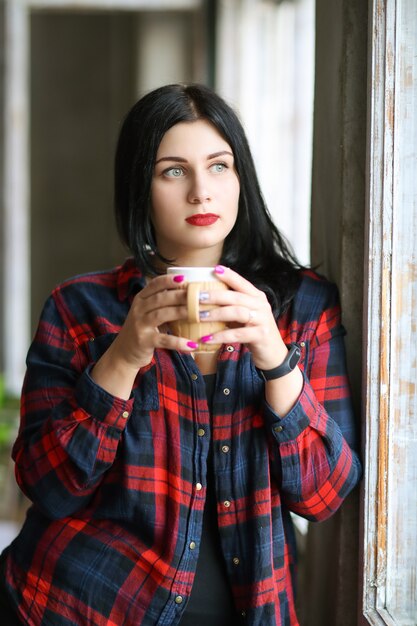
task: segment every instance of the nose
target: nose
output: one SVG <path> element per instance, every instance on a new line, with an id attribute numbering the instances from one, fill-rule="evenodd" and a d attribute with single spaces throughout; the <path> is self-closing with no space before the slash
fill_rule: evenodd
<path id="1" fill-rule="evenodd" d="M 211 195 L 209 190 L 209 186 L 205 176 L 201 173 L 197 173 L 192 177 L 188 194 L 188 201 L 193 204 L 199 204 L 207 202 L 211 200 Z"/>

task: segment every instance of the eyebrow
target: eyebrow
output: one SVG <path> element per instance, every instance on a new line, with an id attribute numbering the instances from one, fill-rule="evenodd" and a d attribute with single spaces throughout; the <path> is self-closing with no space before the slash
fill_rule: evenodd
<path id="1" fill-rule="evenodd" d="M 185 163 L 188 161 L 184 158 L 179 156 L 165 156 L 167 157 L 162 157 L 155 162 L 155 165 L 163 161 L 171 161 Z M 207 160 L 213 159 L 223 155 L 229 155 L 233 157 L 234 156 L 232 152 L 226 150 L 222 151 L 221 151 L 210 154 L 207 156 Z"/>

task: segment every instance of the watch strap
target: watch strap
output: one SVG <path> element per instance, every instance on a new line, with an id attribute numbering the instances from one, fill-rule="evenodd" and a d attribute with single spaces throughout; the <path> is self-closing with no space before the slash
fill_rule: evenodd
<path id="1" fill-rule="evenodd" d="M 277 379 L 282 377 L 293 371 L 299 362 L 301 357 L 301 348 L 299 344 L 294 342 L 289 345 L 288 353 L 285 358 L 282 364 L 276 367 L 269 370 L 263 370 L 256 368 L 261 377 L 266 381 Z"/>

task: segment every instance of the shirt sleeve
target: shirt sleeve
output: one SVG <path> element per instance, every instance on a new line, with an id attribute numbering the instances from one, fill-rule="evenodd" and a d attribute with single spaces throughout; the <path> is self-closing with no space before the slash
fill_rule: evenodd
<path id="1" fill-rule="evenodd" d="M 27 356 L 27 368 L 22 392 L 20 429 L 12 453 L 15 464 L 16 479 L 23 492 L 49 517 L 55 519 L 65 517 L 88 505 L 104 474 L 114 461 L 120 439 L 133 407 L 133 398 L 126 401 L 112 396 L 94 382 L 90 375 L 91 365 L 62 319 L 52 295 L 45 305 L 37 331 Z"/>
<path id="2" fill-rule="evenodd" d="M 281 496 L 290 510 L 312 521 L 319 521 L 331 516 L 358 482 L 361 476 L 361 464 L 356 451 L 356 429 L 346 368 L 344 340 L 345 331 L 342 325 L 338 293 L 335 286 L 326 282 L 327 294 L 325 306 L 317 317 L 314 331 L 309 338 L 309 356 L 304 378 L 303 389 L 297 402 L 290 412 L 281 419 L 268 404 L 265 408 L 264 417 L 271 436 L 273 463 L 280 482 Z"/>

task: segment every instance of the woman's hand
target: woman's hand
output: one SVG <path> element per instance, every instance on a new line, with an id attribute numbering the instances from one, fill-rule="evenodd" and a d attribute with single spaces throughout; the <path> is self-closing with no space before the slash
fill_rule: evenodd
<path id="1" fill-rule="evenodd" d="M 229 343 L 233 342 L 244 343 L 250 348 L 255 366 L 261 369 L 267 370 L 277 366 L 284 360 L 288 351 L 282 339 L 265 293 L 259 290 L 247 280 L 229 268 L 217 266 L 215 272 L 218 278 L 230 287 L 228 291 L 212 291 L 207 294 L 209 299 L 205 299 L 203 303 L 209 303 L 217 307 L 209 312 L 210 320 L 226 322 L 229 328 L 219 332 L 210 337 L 202 337 L 203 343 Z"/>
<path id="2" fill-rule="evenodd" d="M 151 280 L 135 297 L 124 324 L 114 343 L 121 357 L 131 366 L 137 370 L 151 362 L 155 348 L 163 348 L 172 350 L 189 351 L 198 346 L 186 339 L 166 334 L 164 326 L 175 320 L 187 320 L 186 295 L 186 290 L 178 288 L 183 281 L 183 276 L 161 275 Z"/>
<path id="3" fill-rule="evenodd" d="M 173 321 L 187 319 L 186 296 L 186 290 L 178 288 L 183 281 L 183 276 L 161 275 L 152 279 L 135 297 L 125 321 L 118 335 L 93 368 L 91 375 L 96 382 L 110 393 L 115 396 L 125 399 L 129 398 L 138 370 L 151 362 L 155 348 L 162 348 L 187 352 L 191 352 L 198 347 L 196 343 L 163 332 L 163 326 Z"/>
<path id="4" fill-rule="evenodd" d="M 288 354 L 288 350 L 281 336 L 270 305 L 265 294 L 240 275 L 229 268 L 217 266 L 215 271 L 219 279 L 228 285 L 230 289 L 226 291 L 211 291 L 203 302 L 218 305 L 209 312 L 210 319 L 226 322 L 230 328 L 200 339 L 205 343 L 231 343 L 236 342 L 246 344 L 250 349 L 255 367 L 266 371 L 282 364 Z M 265 382 L 265 392 L 266 400 L 279 415 L 283 416 L 287 414 L 294 405 L 300 395 L 303 385 L 303 378 L 300 370 L 297 366 L 292 372 L 280 378 Z"/>

